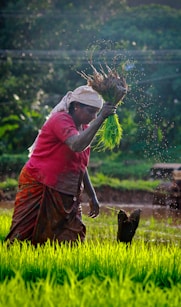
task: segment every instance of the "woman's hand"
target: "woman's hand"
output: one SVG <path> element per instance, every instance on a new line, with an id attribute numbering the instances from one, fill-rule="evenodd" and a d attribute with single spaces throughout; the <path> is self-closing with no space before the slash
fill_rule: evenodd
<path id="1" fill-rule="evenodd" d="M 94 218 L 99 215 L 99 203 L 96 197 L 95 197 L 91 199 L 89 203 L 90 207 L 89 217 Z"/>
<path id="2" fill-rule="evenodd" d="M 108 116 L 113 115 L 116 113 L 117 107 L 111 104 L 111 103 L 105 102 L 107 103 L 104 103 L 103 107 L 99 114 L 99 115 L 96 119 L 91 122 L 88 128 L 84 130 L 80 133 L 76 135 L 74 135 L 68 138 L 65 142 L 69 147 L 72 151 L 76 152 L 80 152 L 84 150 L 86 147 L 90 145 L 96 134 L 99 129 L 104 121 Z"/>
<path id="3" fill-rule="evenodd" d="M 104 104 L 99 114 L 99 116 L 100 116 L 104 119 L 105 119 L 111 115 L 115 114 L 117 109 L 117 106 L 113 105 L 109 102 L 108 102 L 104 103 Z"/>

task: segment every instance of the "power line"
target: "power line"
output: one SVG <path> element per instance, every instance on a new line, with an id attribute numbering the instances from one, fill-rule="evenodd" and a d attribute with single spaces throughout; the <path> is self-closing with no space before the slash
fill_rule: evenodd
<path id="1" fill-rule="evenodd" d="M 43 55 L 47 54 L 52 55 L 59 55 L 60 53 L 73 54 L 84 54 L 90 52 L 96 55 L 101 55 L 106 53 L 107 54 L 113 56 L 118 56 L 122 54 L 130 54 L 136 56 L 142 55 L 151 56 L 161 56 L 165 55 L 169 56 L 170 55 L 174 56 L 181 55 L 181 49 L 166 49 L 158 50 L 160 49 L 154 50 L 120 50 L 122 49 L 114 50 L 109 50 L 105 49 L 97 51 L 98 50 L 91 52 L 91 48 L 90 50 L 84 49 L 86 50 L 78 50 L 74 49 L 70 50 L 62 49 L 54 49 L 52 50 L 42 49 L 0 49 L 0 54 L 8 53 L 15 54 L 20 54 L 18 53 L 25 54 L 35 54 L 39 55 L 43 54 Z"/>
<path id="2" fill-rule="evenodd" d="M 45 61 L 50 60 L 55 61 L 72 62 L 78 58 L 81 62 L 88 61 L 92 57 L 94 63 L 99 63 L 101 58 L 107 61 L 111 60 L 112 62 L 118 60 L 122 60 L 127 61 L 125 60 L 132 59 L 129 61 L 141 61 L 142 63 L 149 64 L 165 63 L 172 64 L 177 64 L 181 63 L 181 49 L 175 50 L 149 50 L 145 51 L 139 50 L 111 50 L 113 51 L 106 50 L 94 51 L 91 56 L 91 51 L 83 50 L 47 50 L 25 49 L 18 50 L 14 49 L 12 50 L 10 49 L 0 49 L 0 59 L 6 59 L 8 56 L 16 60 L 34 60 Z"/>
<path id="3" fill-rule="evenodd" d="M 0 17 L 16 18 L 20 18 L 25 17 L 25 18 L 29 17 L 31 18 L 44 17 L 48 18 L 51 16 L 47 14 L 53 14 L 54 17 L 57 18 L 68 16 L 68 17 L 75 16 L 75 13 L 68 10 L 64 11 L 48 9 L 44 10 L 43 9 L 41 10 L 4 10 L 0 10 Z"/>

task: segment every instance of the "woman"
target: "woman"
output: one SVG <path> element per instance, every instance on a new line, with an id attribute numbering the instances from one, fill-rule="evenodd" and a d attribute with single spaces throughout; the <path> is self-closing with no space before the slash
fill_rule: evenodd
<path id="1" fill-rule="evenodd" d="M 89 85 L 79 87 L 72 92 L 68 92 L 57 106 L 52 111 L 49 118 L 43 126 L 32 148 L 31 156 L 21 171 L 19 178 L 19 188 L 16 196 L 11 229 L 5 240 L 12 242 L 16 239 L 21 240 L 29 240 L 35 245 L 38 243 L 43 244 L 48 240 L 61 242 L 68 241 L 73 242 L 79 239 L 84 242 L 86 232 L 86 228 L 82 221 L 81 215 L 80 196 L 83 186 L 90 199 L 90 217 L 95 218 L 99 213 L 99 203 L 89 177 L 87 169 L 90 152 L 90 145 L 96 133 L 106 118 L 116 112 L 116 108 L 108 103 L 104 103 L 99 95 Z"/>

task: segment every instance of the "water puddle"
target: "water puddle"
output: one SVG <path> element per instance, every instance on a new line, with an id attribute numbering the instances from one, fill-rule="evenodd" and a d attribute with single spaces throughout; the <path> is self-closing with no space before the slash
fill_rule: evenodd
<path id="1" fill-rule="evenodd" d="M 140 208 L 142 210 L 141 215 L 142 218 L 150 219 L 152 217 L 158 220 L 166 220 L 169 218 L 173 221 L 173 225 L 174 224 L 181 227 L 181 210 L 173 209 L 168 208 L 170 207 L 147 204 L 126 204 L 106 203 L 101 203 L 100 206 L 100 214 L 103 213 L 107 214 L 114 213 L 115 213 L 116 216 L 120 209 L 122 209 L 129 213 L 133 210 L 136 209 Z M 13 207 L 14 202 L 12 201 L 1 201 L 0 203 L 0 207 L 2 210 L 5 209 L 12 209 Z M 82 205 L 82 209 L 83 213 L 88 214 L 89 210 L 89 207 L 87 203 L 83 203 Z"/>
<path id="2" fill-rule="evenodd" d="M 103 213 L 107 214 L 114 213 L 115 213 L 116 216 L 120 209 L 122 209 L 129 213 L 133 210 L 138 208 L 142 210 L 141 215 L 142 218 L 149 219 L 153 217 L 154 218 L 158 220 L 166 220 L 169 218 L 172 220 L 173 224 L 174 224 L 181 227 L 181 210 L 173 209 L 168 208 L 170 207 L 147 204 L 135 204 L 137 205 L 131 204 L 112 204 L 114 203 L 107 204 L 103 204 L 102 202 L 100 210 L 100 214 Z M 84 204 L 83 207 L 83 213 L 88 213 L 89 209 L 88 205 Z"/>

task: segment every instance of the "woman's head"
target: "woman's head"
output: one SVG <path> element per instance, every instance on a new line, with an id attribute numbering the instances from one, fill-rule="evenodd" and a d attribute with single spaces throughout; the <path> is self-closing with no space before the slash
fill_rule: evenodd
<path id="1" fill-rule="evenodd" d="M 100 108 L 99 108 L 92 106 L 81 103 L 77 101 L 73 101 L 70 105 L 69 112 L 77 123 L 80 124 L 88 124 L 97 117 L 97 113 L 99 112 Z"/>
<path id="2" fill-rule="evenodd" d="M 61 111 L 63 111 L 68 112 L 72 114 L 73 108 L 73 103 L 76 102 L 86 106 L 93 107 L 99 109 L 101 109 L 103 105 L 104 101 L 100 95 L 94 90 L 93 90 L 91 86 L 85 85 L 77 88 L 73 91 L 69 91 L 53 109 L 49 115 L 50 116 L 54 113 Z"/>
<path id="3" fill-rule="evenodd" d="M 102 107 L 103 103 L 103 100 L 101 96 L 94 90 L 93 90 L 91 86 L 85 85 L 87 86 L 81 86 L 75 89 L 71 94 L 69 100 L 69 113 L 73 116 L 74 120 L 78 122 L 80 124 L 88 124 L 94 119 L 97 117 L 97 114 Z"/>

